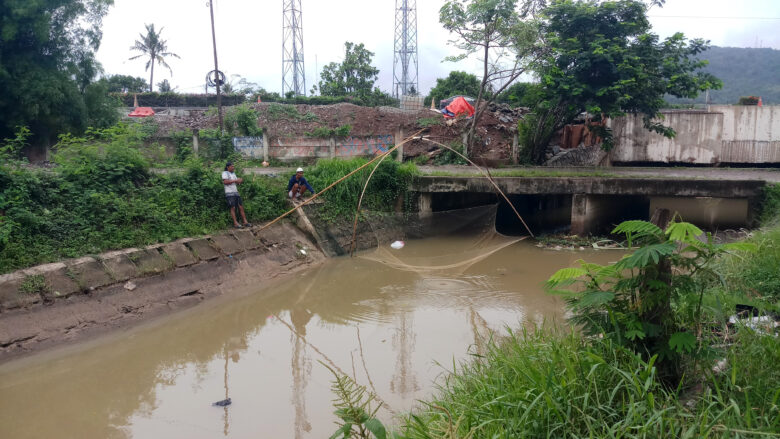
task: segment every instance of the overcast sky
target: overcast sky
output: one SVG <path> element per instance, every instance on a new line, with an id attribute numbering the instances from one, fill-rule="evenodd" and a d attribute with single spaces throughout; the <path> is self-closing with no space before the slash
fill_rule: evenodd
<path id="1" fill-rule="evenodd" d="M 168 49 L 182 58 L 169 60 L 173 76 L 166 69 L 155 67 L 155 85 L 166 78 L 181 92 L 203 92 L 206 73 L 214 68 L 208 2 L 204 0 L 117 0 L 102 23 L 104 33 L 98 57 L 107 74 L 124 74 L 149 78 L 143 60 L 128 61 L 133 54 L 129 49 L 146 23 L 154 23 L 157 28 L 163 27 L 162 36 L 168 43 Z M 318 79 L 318 72 L 326 63 L 342 61 L 345 40 L 363 44 L 375 54 L 374 65 L 381 71 L 376 85 L 389 93 L 392 86 L 394 15 L 395 0 L 302 0 L 304 47 L 307 92 Z M 216 35 L 220 69 L 228 75 L 238 74 L 270 91 L 281 92 L 282 58 L 282 0 L 214 0 Z M 665 37 L 681 30 L 688 38 L 704 38 L 719 46 L 780 48 L 780 0 L 667 0 L 665 8 L 652 8 L 650 15 L 655 33 Z M 427 93 L 438 77 L 445 77 L 452 69 L 479 73 L 479 60 L 471 59 L 457 63 L 443 62 L 444 57 L 458 52 L 446 43 L 451 37 L 438 23 L 438 11 L 444 0 L 418 0 L 419 90 Z"/>

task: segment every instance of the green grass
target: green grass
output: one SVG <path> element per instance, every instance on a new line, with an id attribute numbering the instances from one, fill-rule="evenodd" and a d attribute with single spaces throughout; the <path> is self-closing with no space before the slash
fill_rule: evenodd
<path id="1" fill-rule="evenodd" d="M 567 171 L 557 172 L 553 170 L 529 169 L 513 169 L 509 170 L 491 170 L 490 174 L 494 177 L 598 177 L 621 178 L 633 178 L 633 176 L 622 175 L 599 171 L 575 171 L 577 172 Z M 454 172 L 443 170 L 437 170 L 424 174 L 428 176 L 465 177 L 478 177 L 485 176 L 478 169 Z"/>
<path id="2" fill-rule="evenodd" d="M 602 438 L 701 438 L 768 437 L 779 428 L 778 393 L 779 369 L 775 367 L 780 357 L 780 340 L 773 337 L 759 337 L 746 331 L 734 348 L 723 354 L 734 360 L 722 375 L 706 377 L 701 391 L 688 393 L 683 400 L 672 390 L 665 389 L 656 378 L 653 367 L 635 355 L 602 339 L 586 340 L 574 333 L 562 335 L 545 331 L 512 333 L 500 343 L 489 343 L 486 353 L 460 365 L 455 372 L 446 376 L 436 396 L 422 403 L 422 407 L 406 417 L 396 432 L 403 438 Z"/>

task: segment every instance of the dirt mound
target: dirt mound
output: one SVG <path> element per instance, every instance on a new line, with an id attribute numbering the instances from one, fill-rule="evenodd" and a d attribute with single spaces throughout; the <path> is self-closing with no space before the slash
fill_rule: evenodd
<path id="1" fill-rule="evenodd" d="M 321 138 L 327 130 L 347 129 L 349 135 L 361 136 L 382 135 L 395 135 L 401 128 L 407 136 L 425 128 L 424 134 L 441 143 L 460 147 L 463 133 L 468 127 L 468 119 L 445 120 L 440 113 L 426 109 L 412 112 L 392 107 L 363 107 L 348 103 L 329 105 L 291 105 L 275 103 L 256 103 L 251 105 L 259 113 L 258 124 L 271 139 L 312 136 Z M 470 152 L 471 156 L 480 158 L 485 162 L 500 162 L 510 158 L 512 142 L 517 129 L 517 123 L 529 110 L 524 108 L 512 108 L 503 104 L 491 104 L 477 126 L 475 143 Z M 162 132 L 166 133 L 186 129 L 197 129 L 216 128 L 218 124 L 217 117 L 202 110 L 191 110 L 187 116 L 168 116 L 158 121 Z M 428 142 L 417 140 L 405 146 L 405 157 L 415 157 L 423 155 L 433 158 L 441 153 L 438 147 Z"/>

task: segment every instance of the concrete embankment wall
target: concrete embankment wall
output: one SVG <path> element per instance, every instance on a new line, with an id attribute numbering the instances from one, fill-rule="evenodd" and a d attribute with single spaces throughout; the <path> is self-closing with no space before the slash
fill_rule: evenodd
<path id="1" fill-rule="evenodd" d="M 268 160 L 274 158 L 282 161 L 315 160 L 321 158 L 333 158 L 370 157 L 385 152 L 402 139 L 395 139 L 403 134 L 383 134 L 379 135 L 337 137 L 329 138 L 299 137 L 271 137 L 267 136 L 249 137 L 233 137 L 233 145 L 236 150 L 246 157 Z"/>
<path id="2" fill-rule="evenodd" d="M 740 106 L 712 105 L 706 111 L 686 110 L 682 111 L 670 110 L 661 111 L 665 118 L 660 122 L 676 130 L 677 136 L 671 139 L 644 129 L 641 116 L 631 115 L 613 120 L 611 124 L 616 145 L 611 154 L 611 161 L 627 163 L 637 162 L 682 163 L 709 165 L 724 163 L 755 164 L 780 163 L 780 106 Z"/>
<path id="3" fill-rule="evenodd" d="M 138 249 L 129 249 L 29 268 L 0 276 L 0 358 L 10 354 L 36 349 L 45 342 L 52 343 L 73 337 L 76 332 L 108 327 L 121 327 L 122 323 L 140 320 L 146 314 L 159 314 L 164 311 L 193 305 L 210 296 L 220 295 L 225 287 L 243 281 L 255 286 L 263 284 L 271 278 L 324 259 L 314 243 L 292 223 L 282 223 L 258 233 L 245 229 Z"/>

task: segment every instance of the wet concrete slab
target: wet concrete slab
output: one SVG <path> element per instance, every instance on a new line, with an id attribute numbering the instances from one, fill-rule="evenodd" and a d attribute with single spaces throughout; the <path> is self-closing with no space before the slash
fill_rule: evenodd
<path id="1" fill-rule="evenodd" d="M 220 257 L 219 252 L 210 244 L 208 240 L 204 238 L 205 239 L 199 239 L 193 240 L 187 243 L 190 249 L 192 249 L 200 260 L 205 261 L 211 260 Z"/>
<path id="2" fill-rule="evenodd" d="M 21 288 L 25 280 L 25 276 L 19 273 L 12 273 L 0 276 L 0 310 L 8 310 L 32 305 L 41 301 L 40 294 L 28 292 L 23 292 Z"/>
<path id="3" fill-rule="evenodd" d="M 69 271 L 64 263 L 53 263 L 39 266 L 24 270 L 24 274 L 28 276 L 43 275 L 49 290 L 46 294 L 55 297 L 67 297 L 82 290 L 73 277 L 73 273 Z"/>
<path id="4" fill-rule="evenodd" d="M 129 258 L 127 254 L 120 254 L 103 259 L 103 263 L 110 273 L 114 280 L 118 282 L 124 281 L 138 275 L 138 271 L 136 266 Z"/>
<path id="5" fill-rule="evenodd" d="M 231 234 L 212 235 L 211 239 L 214 243 L 220 250 L 223 254 L 227 255 L 231 255 L 240 253 L 244 251 L 244 249 L 240 242 Z"/>
<path id="6" fill-rule="evenodd" d="M 129 255 L 130 259 L 133 260 L 138 268 L 139 274 L 143 275 L 148 274 L 161 273 L 169 270 L 172 264 L 155 248 L 138 251 Z"/>
<path id="7" fill-rule="evenodd" d="M 113 283 L 114 281 L 102 263 L 92 258 L 86 258 L 68 265 L 68 268 L 81 288 L 86 289 L 95 288 L 107 285 Z"/>
<path id="8" fill-rule="evenodd" d="M 233 236 L 239 241 L 242 247 L 246 250 L 251 250 L 259 248 L 263 245 L 259 238 L 254 235 L 251 231 L 247 230 L 237 230 L 233 232 Z"/>
<path id="9" fill-rule="evenodd" d="M 176 267 L 183 267 L 191 265 L 199 261 L 188 248 L 183 243 L 173 243 L 163 246 L 163 250 L 173 262 Z"/>

